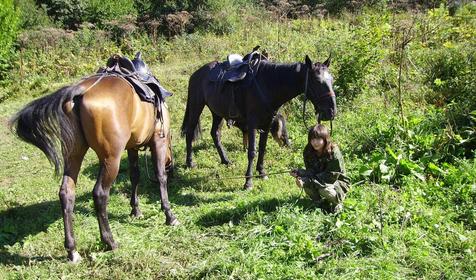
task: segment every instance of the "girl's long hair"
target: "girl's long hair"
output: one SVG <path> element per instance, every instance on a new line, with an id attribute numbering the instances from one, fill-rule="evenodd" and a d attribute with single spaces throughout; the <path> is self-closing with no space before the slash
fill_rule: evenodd
<path id="1" fill-rule="evenodd" d="M 332 158 L 334 145 L 331 140 L 329 130 L 325 126 L 321 124 L 318 124 L 313 127 L 309 129 L 308 136 L 308 146 L 313 149 L 311 145 L 311 140 L 313 139 L 320 138 L 324 140 L 323 154 L 321 156 Z"/>

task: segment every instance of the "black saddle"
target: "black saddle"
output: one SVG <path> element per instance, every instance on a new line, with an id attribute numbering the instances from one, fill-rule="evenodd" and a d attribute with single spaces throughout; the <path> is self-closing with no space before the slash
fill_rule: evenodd
<path id="1" fill-rule="evenodd" d="M 107 67 L 99 69 L 98 73 L 114 74 L 122 77 L 128 81 L 133 87 L 141 99 L 141 100 L 152 103 L 158 107 L 161 100 L 162 102 L 167 97 L 171 96 L 172 94 L 159 84 L 161 83 L 151 73 L 148 67 L 142 59 L 140 51 L 137 53 L 132 61 L 128 58 L 123 56 L 115 55 L 109 58 L 106 64 Z"/>
<path id="2" fill-rule="evenodd" d="M 209 80 L 212 82 L 218 82 L 222 83 L 227 82 L 238 82 L 244 80 L 248 74 L 253 72 L 253 68 L 258 64 L 263 56 L 257 51 L 260 46 L 256 46 L 252 52 L 242 57 L 238 54 L 232 54 L 228 55 L 227 60 L 217 64 L 210 70 L 209 75 Z"/>

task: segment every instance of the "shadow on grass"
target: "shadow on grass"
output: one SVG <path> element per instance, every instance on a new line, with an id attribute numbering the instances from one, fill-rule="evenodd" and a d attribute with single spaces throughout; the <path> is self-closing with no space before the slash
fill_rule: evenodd
<path id="1" fill-rule="evenodd" d="M 63 218 L 60 206 L 59 199 L 23 206 L 10 208 L 0 213 L 0 264 L 11 265 L 24 265 L 34 261 L 39 261 L 53 259 L 49 256 L 25 257 L 18 254 L 11 254 L 6 247 L 18 243 L 22 244 L 28 237 L 47 231 L 50 225 Z M 231 194 L 216 195 L 212 198 L 206 197 L 202 198 L 191 194 L 185 194 L 180 190 L 184 187 L 201 190 L 210 180 L 205 177 L 188 177 L 176 170 L 174 177 L 170 179 L 169 198 L 172 203 L 185 206 L 192 206 L 200 204 L 209 204 L 232 200 L 235 196 Z M 208 226 L 222 224 L 231 220 L 238 222 L 249 212 L 256 208 L 271 212 L 284 202 L 276 199 L 265 201 L 259 201 L 233 209 L 223 210 L 217 210 L 204 216 L 199 223 Z M 147 196 L 151 202 L 160 201 L 159 185 L 148 180 L 142 156 L 140 160 L 141 182 L 139 188 L 139 196 Z M 130 197 L 131 191 L 128 172 L 128 159 L 122 159 L 120 171 L 115 183 L 111 190 L 111 197 L 117 192 L 125 193 Z M 95 214 L 94 210 L 80 206 L 81 203 L 92 201 L 92 195 L 90 191 L 76 197 L 76 204 L 74 213 L 90 216 Z M 95 181 L 99 167 L 98 162 L 84 167 L 81 172 Z M 116 220 L 122 223 L 129 220 L 129 212 L 116 215 L 108 213 L 110 220 Z M 148 161 L 150 173 L 152 169 L 149 156 Z M 99 237 L 99 230 L 91 233 Z M 124 187 L 118 188 L 119 184 Z"/>
<path id="2" fill-rule="evenodd" d="M 31 265 L 31 263 L 55 260 L 66 260 L 66 254 L 62 256 L 49 256 L 51 255 L 46 256 L 26 257 L 16 254 L 11 254 L 3 248 L 0 248 L 0 264 L 7 265 Z"/>
<path id="3" fill-rule="evenodd" d="M 49 226 L 59 219 L 62 219 L 62 214 L 59 201 L 59 199 L 54 201 L 48 201 L 25 206 L 20 206 L 8 209 L 4 211 L 0 212 L 0 264 L 23 264 L 27 261 L 31 261 L 32 258 L 26 258 L 19 255 L 12 255 L 4 248 L 19 242 L 23 243 L 26 238 L 31 235 L 35 235 L 41 232 L 46 232 Z M 91 196 L 87 194 L 76 197 L 76 202 L 82 202 L 87 201 Z M 75 213 L 90 213 L 91 210 L 80 207 L 75 207 Z M 41 259 L 42 257 L 37 257 Z"/>
<path id="4" fill-rule="evenodd" d="M 190 194 L 182 194 L 181 190 L 185 187 L 203 191 L 205 185 L 211 180 L 206 176 L 189 176 L 181 173 L 181 167 L 175 166 L 174 174 L 168 178 L 168 190 L 169 200 L 171 203 L 183 206 L 193 206 L 204 203 L 212 203 L 230 200 L 233 198 L 233 195 L 224 195 L 211 198 L 199 198 Z M 160 202 L 160 192 L 158 182 L 154 182 L 155 178 L 151 162 L 151 158 L 149 154 L 146 154 L 147 160 L 145 160 L 142 154 L 139 159 L 140 179 L 138 191 L 139 201 L 144 195 L 152 202 Z M 114 184 L 111 189 L 111 195 L 117 192 L 123 193 L 129 197 L 131 196 L 131 184 L 129 178 L 129 166 L 127 158 L 121 160 L 119 172 Z M 94 180 L 99 169 L 99 163 L 88 165 L 81 172 L 89 178 Z M 145 162 L 148 162 L 146 167 Z M 224 188 L 226 186 L 222 184 Z"/>
<path id="5" fill-rule="evenodd" d="M 197 222 L 198 225 L 207 227 L 223 225 L 231 222 L 236 225 L 240 223 L 246 216 L 249 213 L 260 211 L 267 213 L 275 212 L 280 207 L 284 205 L 292 205 L 301 207 L 304 211 L 318 208 L 316 204 L 309 199 L 301 198 L 280 199 L 274 198 L 264 200 L 258 200 L 232 208 L 223 208 L 215 209 L 200 217 Z"/>

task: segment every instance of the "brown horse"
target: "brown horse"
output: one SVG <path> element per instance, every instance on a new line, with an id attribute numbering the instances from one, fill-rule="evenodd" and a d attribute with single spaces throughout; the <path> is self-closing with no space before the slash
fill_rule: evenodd
<path id="1" fill-rule="evenodd" d="M 101 239 L 109 249 L 117 248 L 109 226 L 107 210 L 110 188 L 118 173 L 122 153 L 125 148 L 128 153 L 132 191 L 130 203 L 132 207 L 131 215 L 137 217 L 141 215 L 138 205 L 137 189 L 139 180 L 138 147 L 150 147 L 155 174 L 160 186 L 161 204 L 166 216 L 166 224 L 175 226 L 179 222 L 171 211 L 168 196 L 166 167 L 172 163 L 169 115 L 165 102 L 157 110 L 153 104 L 141 101 L 131 85 L 125 79 L 115 76 L 107 76 L 103 78 L 90 77 L 73 86 L 67 86 L 49 95 L 33 101 L 15 115 L 9 123 L 21 139 L 38 147 L 55 167 L 56 175 L 63 167 L 63 176 L 59 194 L 63 214 L 65 238 L 65 247 L 70 261 L 77 262 L 81 259 L 76 247 L 73 230 L 72 214 L 75 201 L 75 188 L 82 161 L 89 147 L 96 152 L 100 165 L 96 183 L 93 190 L 94 203 L 100 231 Z M 158 110 L 162 111 L 163 121 L 157 118 Z"/>

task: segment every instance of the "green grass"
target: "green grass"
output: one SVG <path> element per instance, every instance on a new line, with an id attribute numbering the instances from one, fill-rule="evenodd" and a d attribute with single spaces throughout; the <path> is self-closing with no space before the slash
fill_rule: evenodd
<path id="1" fill-rule="evenodd" d="M 7 128 L 7 120 L 30 100 L 91 72 L 101 63 L 99 53 L 90 54 L 91 64 L 76 66 L 73 76 L 59 77 L 52 66 L 37 85 L 28 76 L 24 82 L 29 88 L 0 103 L 0 279 L 203 279 L 471 279 L 476 277 L 476 238 L 473 202 L 476 196 L 476 164 L 473 160 L 459 160 L 442 176 L 430 177 L 423 182 L 410 175 L 391 185 L 366 182 L 353 187 L 348 195 L 343 212 L 335 215 L 323 213 L 296 187 L 293 178 L 287 174 L 270 176 L 269 180 L 255 180 L 253 191 L 243 191 L 243 179 L 219 179 L 243 175 L 246 167 L 246 153 L 242 150 L 240 130 L 223 128 L 223 143 L 233 164 L 229 167 L 221 165 L 210 135 L 211 117 L 207 108 L 202 116 L 203 137 L 194 144 L 196 170 L 184 169 L 185 143 L 178 133 L 184 112 L 188 79 L 192 72 L 208 60 L 225 57 L 228 50 L 244 52 L 254 46 L 259 35 L 244 32 L 223 37 L 208 35 L 186 35 L 156 48 L 164 48 L 165 62 L 160 64 L 153 59 L 147 60 L 156 75 L 175 95 L 167 100 L 172 118 L 173 149 L 177 168 L 176 176 L 169 182 L 169 192 L 172 209 L 182 224 L 176 227 L 166 227 L 157 186 L 148 180 L 145 156 L 150 166 L 150 155 L 140 152 L 141 180 L 139 191 L 142 219 L 131 219 L 129 202 L 130 184 L 128 178 L 126 156 L 124 152 L 119 175 L 112 189 L 108 211 L 113 234 L 120 247 L 114 251 L 105 251 L 101 242 L 91 194 L 98 168 L 96 155 L 90 150 L 85 158 L 77 187 L 74 226 L 78 250 L 84 260 L 78 265 L 68 264 L 63 246 L 64 239 L 62 218 L 58 199 L 59 179 L 52 176 L 53 170 L 40 150 L 15 138 Z M 369 90 L 341 107 L 340 114 L 334 124 L 335 131 L 333 136 L 342 148 L 349 173 L 356 182 L 369 145 L 378 150 L 383 136 L 395 126 L 394 106 L 389 108 L 383 96 Z M 346 24 L 329 21 L 295 21 L 286 38 L 296 44 L 285 49 L 274 33 L 282 27 L 266 22 L 258 32 L 266 33 L 267 47 L 280 61 L 293 61 L 316 49 L 312 44 L 323 25 L 333 26 L 329 38 L 337 35 Z M 266 170 L 271 173 L 302 166 L 302 152 L 306 139 L 306 133 L 298 115 L 300 103 L 296 101 L 284 107 L 293 144 L 291 149 L 281 148 L 270 138 L 265 161 Z M 425 118 L 425 110 L 412 110 L 425 104 L 407 103 L 409 117 Z M 21 83 L 5 86 L 2 93 L 20 87 Z M 135 47 L 154 50 L 139 41 L 134 41 Z M 58 51 L 66 62 L 69 55 Z"/>
<path id="2" fill-rule="evenodd" d="M 178 227 L 165 227 L 156 185 L 148 181 L 144 164 L 145 153 L 141 153 L 141 170 L 140 203 L 144 219 L 129 218 L 129 186 L 125 154 L 121 166 L 121 171 L 114 185 L 108 209 L 113 233 L 121 248 L 107 253 L 101 243 L 92 203 L 91 192 L 97 170 L 97 163 L 94 153 L 90 151 L 85 159 L 77 188 L 77 199 L 74 224 L 78 250 L 85 259 L 80 265 L 70 265 L 66 261 L 63 245 L 63 227 L 57 193 L 60 180 L 52 177 L 52 168 L 39 150 L 14 138 L 5 126 L 7 119 L 28 100 L 18 99 L 2 104 L 0 186 L 0 220 L 2 224 L 0 235 L 0 269 L 5 278 L 97 278 L 101 279 L 122 278 L 199 278 L 222 279 L 227 277 L 241 279 L 313 279 L 317 277 L 358 278 L 465 278 L 474 276 L 475 260 L 475 231 L 456 223 L 437 205 L 430 205 L 405 184 L 399 191 L 383 185 L 361 185 L 352 189 L 345 204 L 345 211 L 338 215 L 324 214 L 299 192 L 290 176 L 284 175 L 271 176 L 269 180 L 255 180 L 255 189 L 250 192 L 242 191 L 243 180 L 217 180 L 215 176 L 225 177 L 243 175 L 246 165 L 246 153 L 242 151 L 240 136 L 237 129 L 224 129 L 223 141 L 234 164 L 228 167 L 220 165 L 208 131 L 210 127 L 210 116 L 203 116 L 204 135 L 195 146 L 198 168 L 191 170 L 184 169 L 184 140 L 179 137 L 178 129 L 183 112 L 179 104 L 185 97 L 185 91 L 175 91 L 176 95 L 168 100 L 173 117 L 174 151 L 178 168 L 176 177 L 169 184 L 170 202 L 181 223 Z M 278 171 L 301 165 L 301 151 L 305 135 L 301 129 L 291 129 L 291 136 L 295 143 L 292 149 L 281 148 L 270 140 L 266 162 L 268 172 Z M 182 74 L 183 68 L 162 66 L 163 71 L 169 70 L 174 79 L 166 79 L 170 86 L 180 88 L 188 73 Z M 337 128 L 335 138 L 343 138 L 345 131 Z M 300 128 L 301 123 L 290 120 L 289 127 Z M 335 126 L 346 127 L 337 120 Z"/>

